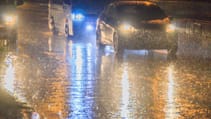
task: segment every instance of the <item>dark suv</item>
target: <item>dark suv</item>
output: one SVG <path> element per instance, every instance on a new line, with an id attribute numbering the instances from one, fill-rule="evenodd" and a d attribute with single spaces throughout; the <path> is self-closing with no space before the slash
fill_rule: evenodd
<path id="1" fill-rule="evenodd" d="M 151 2 L 139 1 L 118 1 L 110 4 L 106 7 L 99 17 L 97 23 L 96 42 L 99 47 L 106 45 L 112 45 L 114 49 L 115 53 L 121 53 L 125 48 L 130 49 L 167 49 L 169 56 L 176 56 L 177 49 L 178 45 L 178 38 L 177 34 L 176 27 L 171 21 L 170 19 L 159 6 Z"/>

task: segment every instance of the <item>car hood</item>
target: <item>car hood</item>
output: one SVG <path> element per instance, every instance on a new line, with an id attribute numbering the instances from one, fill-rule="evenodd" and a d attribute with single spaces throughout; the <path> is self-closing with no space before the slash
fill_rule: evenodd
<path id="1" fill-rule="evenodd" d="M 126 19 L 121 21 L 121 23 L 127 22 L 128 23 L 134 27 L 134 28 L 138 29 L 142 28 L 140 29 L 153 29 L 157 30 L 156 29 L 158 30 L 165 29 L 166 25 L 170 23 L 170 19 L 167 17 L 163 19 L 148 20 L 142 21 L 144 20 L 133 20 L 129 19 L 131 20 L 126 20 Z"/>

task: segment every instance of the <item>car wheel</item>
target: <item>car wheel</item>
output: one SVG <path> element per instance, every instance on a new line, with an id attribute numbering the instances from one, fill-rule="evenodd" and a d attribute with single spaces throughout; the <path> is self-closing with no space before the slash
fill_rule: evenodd
<path id="1" fill-rule="evenodd" d="M 105 45 L 104 46 L 101 42 L 101 31 L 98 30 L 96 33 L 96 47 L 100 49 L 104 49 Z"/>
<path id="2" fill-rule="evenodd" d="M 168 59 L 176 59 L 177 58 L 176 54 L 178 49 L 178 44 L 177 43 L 175 44 L 170 48 L 168 50 Z"/>
<path id="3" fill-rule="evenodd" d="M 69 26 L 67 25 L 65 25 L 65 36 L 68 37 L 69 35 Z"/>
<path id="4" fill-rule="evenodd" d="M 15 31 L 12 31 L 12 33 L 9 37 L 9 40 L 12 42 L 16 42 L 17 38 L 17 30 L 13 30 Z"/>
<path id="5" fill-rule="evenodd" d="M 113 46 L 115 54 L 118 54 L 119 55 L 123 53 L 123 49 L 121 45 L 121 43 L 119 39 L 120 39 L 118 34 L 116 33 L 114 33 L 113 40 Z"/>

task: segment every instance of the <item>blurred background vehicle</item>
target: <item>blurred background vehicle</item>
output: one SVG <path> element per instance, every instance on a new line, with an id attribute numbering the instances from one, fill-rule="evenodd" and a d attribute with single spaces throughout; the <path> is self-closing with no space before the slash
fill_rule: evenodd
<path id="1" fill-rule="evenodd" d="M 49 21 L 49 29 L 55 34 L 65 34 L 67 36 L 74 34 L 72 32 L 72 26 L 71 11 L 71 7 L 70 0 L 49 0 L 49 17 L 48 15 Z"/>
<path id="2" fill-rule="evenodd" d="M 78 37 L 85 33 L 89 33 L 90 31 L 94 31 L 96 28 L 96 22 L 97 18 L 102 10 L 103 10 L 105 6 L 109 4 L 109 3 L 114 0 L 93 0 L 89 1 L 85 0 L 50 0 L 49 3 L 49 29 L 55 34 L 63 33 L 67 36 L 71 36 Z"/>
<path id="3" fill-rule="evenodd" d="M 23 4 L 25 2 L 22 0 L 1 0 L 0 3 L 0 31 L 1 31 L 0 33 L 2 37 L 4 36 L 5 38 L 5 36 L 9 38 L 11 40 L 16 40 L 17 36 L 17 32 L 18 16 L 16 11 L 16 7 Z"/>
<path id="4" fill-rule="evenodd" d="M 176 25 L 171 22 L 171 18 L 167 16 L 161 8 L 155 4 L 151 2 L 135 1 L 117 1 L 119 2 L 114 2 L 110 4 L 104 9 L 99 18 L 97 22 L 96 41 L 97 47 L 101 47 L 105 45 L 112 45 L 116 54 L 121 54 L 125 48 L 126 49 L 168 49 L 168 56 L 176 57 L 176 54 L 178 46 L 178 38 L 177 34 Z"/>
<path id="5" fill-rule="evenodd" d="M 73 30 L 73 34 L 74 36 L 78 36 L 83 33 L 95 30 L 96 26 L 96 20 L 100 13 L 104 8 L 107 5 L 114 0 L 88 0 L 90 1 L 84 0 L 71 0 L 72 8 L 72 12 Z"/>

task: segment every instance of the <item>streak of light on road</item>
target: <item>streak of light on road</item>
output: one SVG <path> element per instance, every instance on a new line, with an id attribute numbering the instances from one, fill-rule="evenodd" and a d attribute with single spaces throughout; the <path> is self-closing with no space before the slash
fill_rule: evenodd
<path id="1" fill-rule="evenodd" d="M 93 98 L 92 98 L 94 90 L 94 81 L 92 78 L 94 74 L 93 68 L 95 67 L 93 65 L 95 60 L 90 59 L 93 58 L 92 46 L 91 46 L 88 44 L 84 45 L 80 44 L 73 44 L 72 47 L 72 56 L 70 61 L 71 65 L 71 84 L 72 84 L 70 92 L 70 107 L 72 111 L 73 111 L 69 117 L 70 117 L 70 119 L 78 117 L 79 113 L 81 118 L 91 118 L 93 114 L 92 115 L 93 111 L 91 110 L 94 102 Z"/>
<path id="2" fill-rule="evenodd" d="M 128 108 L 129 105 L 129 101 L 130 93 L 129 89 L 130 85 L 128 78 L 128 68 L 127 64 L 125 64 L 123 72 L 121 84 L 122 86 L 122 97 L 121 101 L 122 99 L 121 113 L 121 117 L 124 119 L 128 119 L 129 117 L 129 112 L 130 114 L 129 110 L 129 106 Z"/>
<path id="3" fill-rule="evenodd" d="M 9 92 L 14 94 L 14 84 L 15 76 L 14 71 L 15 73 L 14 69 L 15 71 L 13 64 L 14 66 L 13 61 L 9 55 L 8 55 L 5 60 L 5 62 L 7 66 L 4 78 L 4 86 Z"/>
<path id="4" fill-rule="evenodd" d="M 167 92 L 168 90 L 167 95 L 167 100 L 166 104 L 167 102 L 166 109 L 166 114 L 165 118 L 168 119 L 177 118 L 177 116 L 175 112 L 176 112 L 176 107 L 174 98 L 175 94 L 175 89 L 174 85 L 175 87 L 174 76 L 174 66 L 172 65 L 170 65 L 167 70 L 168 76 L 168 87 Z"/>

